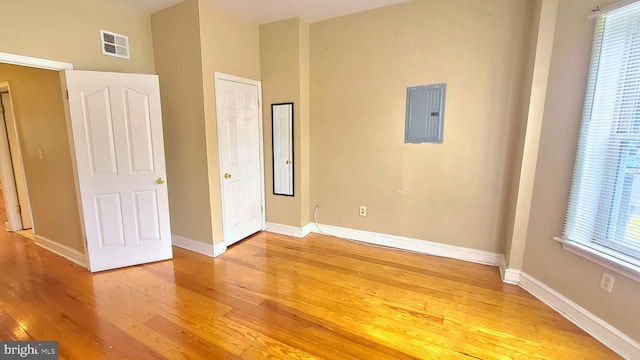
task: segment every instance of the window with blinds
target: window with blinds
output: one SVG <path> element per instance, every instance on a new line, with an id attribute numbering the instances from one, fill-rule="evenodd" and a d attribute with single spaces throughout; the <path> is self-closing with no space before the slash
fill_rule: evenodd
<path id="1" fill-rule="evenodd" d="M 591 63 L 573 180 L 564 234 L 565 239 L 596 247 L 601 246 L 635 259 L 640 259 L 640 3 L 635 3 L 598 16 L 596 23 Z"/>

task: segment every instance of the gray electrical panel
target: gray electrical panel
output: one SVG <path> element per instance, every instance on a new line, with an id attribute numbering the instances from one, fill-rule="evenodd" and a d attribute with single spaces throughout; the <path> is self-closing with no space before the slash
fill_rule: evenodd
<path id="1" fill-rule="evenodd" d="M 407 87 L 406 110 L 405 137 L 405 143 L 419 144 L 422 143 L 443 143 L 444 115 L 446 88 L 446 84 L 436 84 L 411 87 Z"/>

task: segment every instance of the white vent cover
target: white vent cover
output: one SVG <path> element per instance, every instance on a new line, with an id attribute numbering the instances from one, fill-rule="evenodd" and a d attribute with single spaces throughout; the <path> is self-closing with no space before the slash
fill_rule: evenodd
<path id="1" fill-rule="evenodd" d="M 111 32 L 104 30 L 100 30 L 101 38 L 102 54 L 112 56 L 128 59 L 130 59 L 129 46 L 129 41 L 127 36 Z"/>

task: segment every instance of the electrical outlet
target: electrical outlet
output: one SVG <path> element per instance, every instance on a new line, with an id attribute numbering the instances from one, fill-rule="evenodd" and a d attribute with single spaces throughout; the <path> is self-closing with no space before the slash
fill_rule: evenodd
<path id="1" fill-rule="evenodd" d="M 359 215 L 363 217 L 366 217 L 367 215 L 367 207 L 365 206 L 360 206 L 359 209 Z"/>
<path id="2" fill-rule="evenodd" d="M 601 279 L 600 286 L 601 288 L 609 293 L 611 293 L 614 285 L 615 279 L 615 277 L 605 272 L 604 272 Z"/>

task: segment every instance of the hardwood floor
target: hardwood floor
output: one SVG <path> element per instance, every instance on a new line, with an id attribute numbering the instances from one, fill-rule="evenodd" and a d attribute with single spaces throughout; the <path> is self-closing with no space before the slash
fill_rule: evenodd
<path id="1" fill-rule="evenodd" d="M 4 198 L 3 189 L 0 189 L 0 230 L 4 230 L 5 228 L 5 223 L 7 220 L 7 216 L 5 206 Z"/>
<path id="2" fill-rule="evenodd" d="M 502 283 L 497 268 L 453 260 L 373 247 L 319 235 L 310 235 L 303 240 L 262 232 L 232 247 L 216 260 L 174 247 L 175 260 L 94 274 L 34 245 L 17 234 L 2 233 L 0 239 L 0 340 L 59 340 L 60 359 L 382 359 L 616 359 L 615 354 L 519 287 Z"/>

